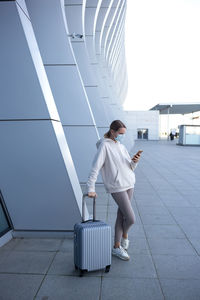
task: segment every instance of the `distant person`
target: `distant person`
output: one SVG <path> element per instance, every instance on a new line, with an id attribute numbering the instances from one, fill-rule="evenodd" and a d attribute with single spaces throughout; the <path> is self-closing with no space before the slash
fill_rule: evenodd
<path id="1" fill-rule="evenodd" d="M 170 140 L 174 140 L 174 136 L 171 131 L 170 133 L 169 137 L 170 135 Z"/>
<path id="2" fill-rule="evenodd" d="M 170 133 L 170 139 L 173 140 L 174 140 L 174 137 L 176 133 L 176 130 L 174 129 L 172 129 Z"/>
<path id="3" fill-rule="evenodd" d="M 97 197 L 95 190 L 95 184 L 99 171 L 101 171 L 102 178 L 107 192 L 110 193 L 118 206 L 117 216 L 115 224 L 115 230 L 114 245 L 112 249 L 112 254 L 124 260 L 129 260 L 129 256 L 126 250 L 129 248 L 128 231 L 135 222 L 135 215 L 131 203 L 135 181 L 135 176 L 134 171 L 140 158 L 141 150 L 131 158 L 125 146 L 120 143 L 126 132 L 126 127 L 120 120 L 116 120 L 111 123 L 109 131 L 105 133 L 103 138 L 96 143 L 98 149 L 93 161 L 91 170 L 87 181 L 88 195 L 90 197 Z"/>

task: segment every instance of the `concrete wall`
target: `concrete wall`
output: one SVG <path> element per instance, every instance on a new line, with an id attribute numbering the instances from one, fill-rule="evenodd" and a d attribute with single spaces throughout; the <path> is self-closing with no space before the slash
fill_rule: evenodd
<path id="1" fill-rule="evenodd" d="M 148 129 L 149 135 L 148 139 L 151 140 L 158 140 L 159 138 L 159 112 L 157 111 L 125 111 L 125 116 L 127 123 L 128 128 L 130 132 L 132 139 L 135 140 L 137 139 L 137 129 L 140 128 L 144 128 Z"/>

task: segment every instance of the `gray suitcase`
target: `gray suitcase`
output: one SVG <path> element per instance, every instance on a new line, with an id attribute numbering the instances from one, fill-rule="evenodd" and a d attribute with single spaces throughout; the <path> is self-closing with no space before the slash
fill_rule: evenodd
<path id="1" fill-rule="evenodd" d="M 105 268 L 105 272 L 109 272 L 111 264 L 111 226 L 102 221 L 96 219 L 96 200 L 94 196 L 93 201 L 93 219 L 85 221 L 85 198 L 88 195 L 84 193 L 82 201 L 82 222 L 74 224 L 74 263 L 75 267 L 79 272 L 81 277 L 85 271 L 92 271 L 101 269 Z"/>

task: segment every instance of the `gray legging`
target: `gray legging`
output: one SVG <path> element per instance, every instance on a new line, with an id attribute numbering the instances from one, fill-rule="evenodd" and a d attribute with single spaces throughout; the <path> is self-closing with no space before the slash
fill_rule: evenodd
<path id="1" fill-rule="evenodd" d="M 121 242 L 122 233 L 127 234 L 130 228 L 135 222 L 135 216 L 131 203 L 131 201 L 133 193 L 133 188 L 132 188 L 122 192 L 111 193 L 112 196 L 118 206 L 117 216 L 115 226 L 115 243 L 120 242 Z"/>

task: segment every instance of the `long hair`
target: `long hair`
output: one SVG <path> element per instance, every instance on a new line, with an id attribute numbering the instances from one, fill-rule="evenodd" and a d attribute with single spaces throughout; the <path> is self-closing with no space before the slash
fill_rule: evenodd
<path id="1" fill-rule="evenodd" d="M 126 128 L 125 124 L 121 121 L 119 120 L 115 120 L 110 124 L 110 128 L 109 131 L 104 134 L 104 138 L 110 138 L 111 136 L 111 129 L 115 131 L 119 130 L 119 128 Z"/>

